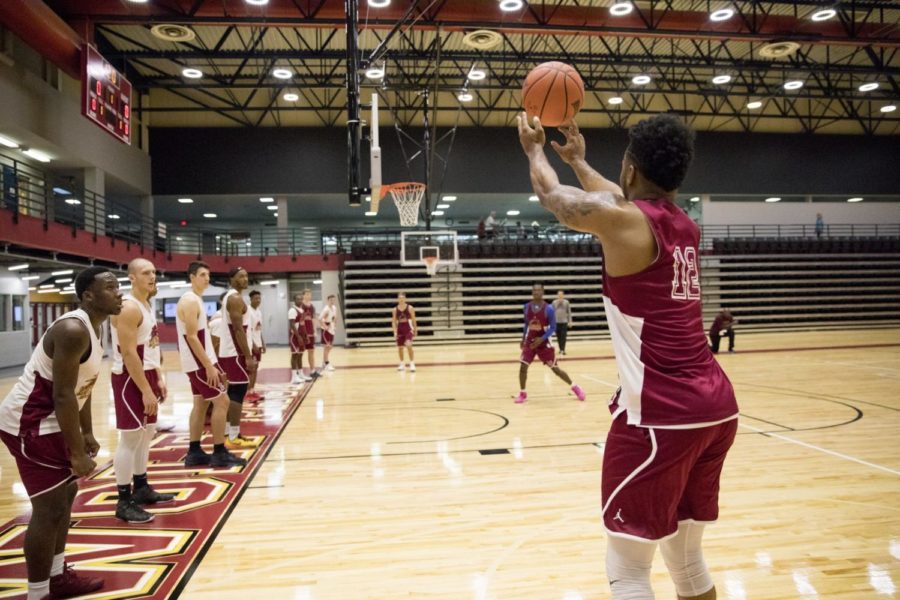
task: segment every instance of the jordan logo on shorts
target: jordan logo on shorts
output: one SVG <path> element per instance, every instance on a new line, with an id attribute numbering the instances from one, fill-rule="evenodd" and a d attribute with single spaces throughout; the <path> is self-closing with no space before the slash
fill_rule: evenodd
<path id="1" fill-rule="evenodd" d="M 616 515 L 614 516 L 613 520 L 617 520 L 623 523 L 625 522 L 621 515 L 621 509 L 620 507 L 617 511 Z"/>

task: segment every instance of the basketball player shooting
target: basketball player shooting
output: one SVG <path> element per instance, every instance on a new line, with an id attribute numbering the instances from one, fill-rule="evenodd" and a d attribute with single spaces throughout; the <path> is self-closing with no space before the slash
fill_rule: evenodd
<path id="1" fill-rule="evenodd" d="M 568 374 L 557 365 L 555 350 L 549 341 L 555 332 L 556 326 L 554 311 L 552 307 L 543 300 L 544 289 L 542 283 L 535 283 L 532 287 L 532 300 L 524 305 L 525 325 L 521 344 L 520 369 L 519 373 L 520 391 L 514 402 L 520 404 L 526 402 L 527 398 L 526 386 L 528 369 L 536 356 L 561 379 L 571 386 L 571 391 L 575 394 L 579 401 L 584 401 L 586 397 L 580 386 L 574 384 Z"/>
<path id="2" fill-rule="evenodd" d="M 680 599 L 714 599 L 717 593 L 701 552 L 704 524 L 717 520 L 719 481 L 725 458 L 736 434 L 738 409 L 731 384 L 708 348 L 702 322 L 699 280 L 699 227 L 673 202 L 693 157 L 693 133 L 672 115 L 657 115 L 631 127 L 618 185 L 604 178 L 585 162 L 585 141 L 574 122 L 561 128 L 566 144 L 551 143 L 564 162 L 571 166 L 584 189 L 561 185 L 544 152 L 545 133 L 537 117 L 530 123 L 524 113 L 517 118 L 520 142 L 529 160 L 531 182 L 542 204 L 569 228 L 597 236 L 603 251 L 603 299 L 619 372 L 620 386 L 609 403 L 613 419 L 604 450 L 602 477 L 603 520 L 608 534 L 606 564 L 613 600 L 654 597 L 651 585 L 651 565 L 658 544 Z"/>

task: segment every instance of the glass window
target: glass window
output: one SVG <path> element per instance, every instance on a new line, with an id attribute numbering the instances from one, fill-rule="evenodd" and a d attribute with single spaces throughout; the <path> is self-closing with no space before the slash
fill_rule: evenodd
<path id="1" fill-rule="evenodd" d="M 23 295 L 14 295 L 12 298 L 12 329 L 15 331 L 21 331 L 25 329 L 25 300 L 27 298 Z"/>
<path id="2" fill-rule="evenodd" d="M 7 331 L 11 329 L 10 324 L 10 300 L 11 296 L 7 295 L 0 295 L 0 331 Z"/>

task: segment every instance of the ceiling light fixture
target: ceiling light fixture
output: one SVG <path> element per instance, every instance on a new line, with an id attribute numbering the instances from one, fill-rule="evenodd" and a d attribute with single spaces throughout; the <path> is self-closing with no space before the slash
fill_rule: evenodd
<path id="1" fill-rule="evenodd" d="M 114 220 L 119 220 L 121 217 L 117 214 L 109 214 L 108 217 L 109 219 Z"/>
<path id="2" fill-rule="evenodd" d="M 765 199 L 766 204 L 767 203 L 776 203 L 781 201 L 783 199 L 780 197 L 770 197 Z"/>
<path id="3" fill-rule="evenodd" d="M 61 276 L 73 274 L 74 270 L 72 269 L 66 269 L 68 270 L 63 270 L 55 271 L 51 272 L 51 276 Z"/>
<path id="4" fill-rule="evenodd" d="M 24 263 L 16 265 L 8 267 L 7 266 L 7 270 L 12 271 L 16 271 L 23 270 L 29 268 L 29 264 L 28 263 Z"/>
<path id="5" fill-rule="evenodd" d="M 268 4 L 269 0 L 245 0 L 246 3 L 249 4 L 256 6 L 263 6 Z"/>
<path id="6" fill-rule="evenodd" d="M 651 83 L 651 77 L 648 75 L 637 75 L 632 78 L 632 82 L 636 85 L 645 85 Z"/>
<path id="7" fill-rule="evenodd" d="M 368 6 L 375 8 L 381 8 L 386 7 L 390 4 L 390 0 L 368 0 Z"/>
<path id="8" fill-rule="evenodd" d="M 447 196 L 443 196 L 441 199 L 441 202 L 452 202 L 457 200 L 457 196 L 451 195 Z"/>
<path id="9" fill-rule="evenodd" d="M 435 207 L 440 210 L 445 210 L 450 208 L 450 204 L 439 204 Z"/>
<path id="10" fill-rule="evenodd" d="M 893 112 L 897 109 L 896 105 L 885 105 L 880 108 L 880 112 L 884 113 L 888 113 Z"/>
<path id="11" fill-rule="evenodd" d="M 833 9 L 824 9 L 815 12 L 811 14 L 810 19 L 817 22 L 828 20 L 836 16 L 837 12 Z"/>
<path id="12" fill-rule="evenodd" d="M 508 12 L 515 11 L 521 9 L 524 5 L 524 0 L 501 0 L 499 4 L 500 11 Z"/>
<path id="13" fill-rule="evenodd" d="M 621 97 L 617 96 L 613 96 L 608 99 L 608 103 L 612 105 L 618 105 L 623 103 L 624 99 Z"/>
<path id="14" fill-rule="evenodd" d="M 369 216 L 369 217 L 378 215 L 377 214 L 377 212 L 371 211 L 366 211 L 365 214 L 365 216 Z"/>
<path id="15" fill-rule="evenodd" d="M 433 216 L 442 216 L 444 215 L 444 211 L 437 210 L 433 210 L 431 214 Z"/>
<path id="16" fill-rule="evenodd" d="M 695 203 L 700 201 L 702 199 L 698 196 L 695 196 L 690 198 L 690 202 Z"/>
<path id="17" fill-rule="evenodd" d="M 299 100 L 299 95 L 295 93 L 290 92 L 283 94 L 283 99 L 288 102 L 295 102 Z"/>
<path id="18" fill-rule="evenodd" d="M 459 94 L 458 95 L 457 97 L 460 102 L 471 102 L 474 98 L 472 94 L 467 92 L 464 92 Z"/>
<path id="19" fill-rule="evenodd" d="M 762 102 L 760 101 L 751 101 L 746 104 L 746 108 L 751 109 L 757 109 L 762 107 Z"/>
<path id="20" fill-rule="evenodd" d="M 275 78 L 282 79 L 289 79 L 293 76 L 293 72 L 289 69 L 285 68 L 274 68 L 271 73 Z"/>
<path id="21" fill-rule="evenodd" d="M 719 75 L 712 78 L 712 83 L 718 85 L 726 84 L 732 80 L 732 77 L 729 75 Z"/>
<path id="22" fill-rule="evenodd" d="M 203 217 L 212 219 L 213 218 L 217 218 L 217 214 L 215 213 L 203 213 Z"/>
<path id="23" fill-rule="evenodd" d="M 616 16 L 621 16 L 626 15 L 630 13 L 634 10 L 634 5 L 630 2 L 617 2 L 609 8 L 610 14 Z"/>
<path id="24" fill-rule="evenodd" d="M 32 281 L 37 280 L 41 278 L 41 276 L 37 275 L 28 275 L 30 276 L 25 276 L 21 277 L 22 282 L 23 281 Z"/>
<path id="25" fill-rule="evenodd" d="M 193 68 L 182 68 L 182 74 L 185 78 L 194 79 L 199 79 L 204 76 L 203 72 L 199 69 Z"/>
<path id="26" fill-rule="evenodd" d="M 23 148 L 22 152 L 26 155 L 40 162 L 47 163 L 51 162 L 51 157 L 43 152 L 36 150 L 27 148 Z"/>
<path id="27" fill-rule="evenodd" d="M 478 69 L 473 65 L 469 72 L 468 71 L 467 79 L 474 81 L 478 81 L 486 79 L 486 72 L 482 70 Z"/>
<path id="28" fill-rule="evenodd" d="M 191 204 L 193 203 L 193 199 L 191 198 L 178 198 L 177 202 L 184 204 Z"/>
<path id="29" fill-rule="evenodd" d="M 866 92 L 873 91 L 879 87 L 879 82 L 869 82 L 871 83 L 866 83 L 859 86 L 858 89 L 861 92 Z"/>
<path id="30" fill-rule="evenodd" d="M 80 205 L 81 201 L 79 199 L 75 198 L 67 198 L 65 201 L 66 204 L 73 205 Z"/>
<path id="31" fill-rule="evenodd" d="M 532 195 L 527 199 L 531 202 L 539 202 L 540 198 L 536 195 Z"/>
<path id="32" fill-rule="evenodd" d="M 520 213 L 520 211 L 518 210 L 508 210 L 506 213 L 507 216 L 518 216 Z"/>
<path id="33" fill-rule="evenodd" d="M 791 80 L 784 83 L 783 86 L 785 90 L 794 90 L 802 88 L 804 84 L 804 82 L 800 80 Z"/>
<path id="34" fill-rule="evenodd" d="M 4 136 L 0 136 L 0 145 L 10 148 L 14 149 L 19 148 L 19 144 L 9 138 Z"/>
<path id="35" fill-rule="evenodd" d="M 862 197 L 851 197 L 853 198 L 848 198 L 847 201 L 849 203 L 856 203 L 861 202 L 865 199 Z"/>
<path id="36" fill-rule="evenodd" d="M 274 198 L 272 197 L 260 197 L 259 200 L 262 203 L 272 203 L 274 202 Z"/>
<path id="37" fill-rule="evenodd" d="M 278 207 L 276 205 L 266 206 L 267 209 L 273 211 L 277 211 L 278 209 Z"/>
<path id="38" fill-rule="evenodd" d="M 384 67 L 373 66 L 368 68 L 365 72 L 365 76 L 369 79 L 380 79 L 384 77 L 385 71 Z"/>
<path id="39" fill-rule="evenodd" d="M 730 8 L 726 8 L 715 11 L 709 15 L 710 20 L 718 22 L 728 20 L 734 15 L 734 11 Z"/>

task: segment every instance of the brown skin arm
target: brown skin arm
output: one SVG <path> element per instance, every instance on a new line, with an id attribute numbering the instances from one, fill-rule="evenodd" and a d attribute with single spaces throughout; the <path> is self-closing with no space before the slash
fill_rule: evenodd
<path id="1" fill-rule="evenodd" d="M 410 320 L 412 329 L 411 330 L 413 336 L 417 335 L 417 324 L 416 320 L 415 311 L 413 307 L 409 305 Z"/>
<path id="2" fill-rule="evenodd" d="M 52 359 L 53 393 L 54 408 L 65 442 L 70 453 L 70 459 L 76 475 L 82 476 L 91 472 L 96 465 L 88 454 L 86 439 L 82 429 L 84 423 L 88 425 L 88 434 L 92 439 L 89 403 L 84 404 L 88 409 L 87 417 L 83 417 L 79 412 L 76 389 L 79 367 L 84 354 L 90 351 L 91 345 L 90 334 L 82 323 L 76 319 L 64 319 L 53 326 L 44 341 L 44 349 Z"/>
<path id="3" fill-rule="evenodd" d="M 397 311 L 395 307 L 393 310 L 392 308 L 392 326 L 394 337 L 398 336 L 397 335 L 397 328 L 398 324 L 397 315 Z"/>
<path id="4" fill-rule="evenodd" d="M 226 309 L 227 309 L 229 320 L 232 324 L 232 329 L 237 348 L 244 356 L 248 366 L 251 369 L 255 367 L 255 363 L 247 337 L 245 330 L 241 324 L 243 320 L 243 315 L 245 307 L 245 302 L 236 293 L 228 298 Z"/>

